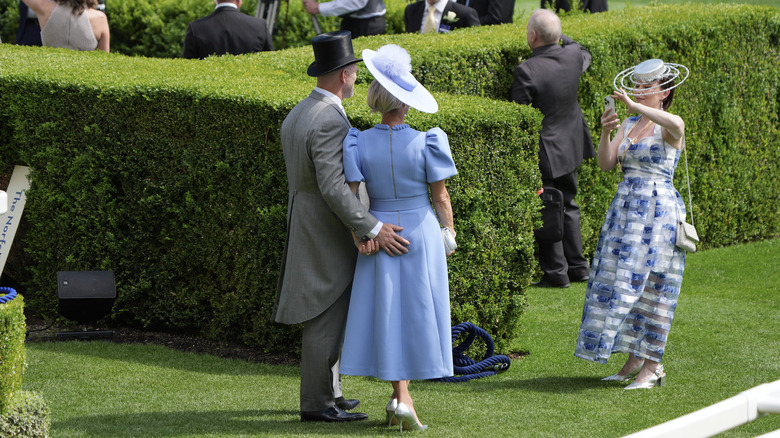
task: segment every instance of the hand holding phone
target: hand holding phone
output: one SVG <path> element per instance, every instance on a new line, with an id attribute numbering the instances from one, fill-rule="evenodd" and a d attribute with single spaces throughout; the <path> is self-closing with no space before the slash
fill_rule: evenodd
<path id="1" fill-rule="evenodd" d="M 605 110 L 606 111 L 611 110 L 613 114 L 614 112 L 616 115 L 616 110 L 615 101 L 613 97 L 612 96 L 608 96 L 604 98 Z"/>

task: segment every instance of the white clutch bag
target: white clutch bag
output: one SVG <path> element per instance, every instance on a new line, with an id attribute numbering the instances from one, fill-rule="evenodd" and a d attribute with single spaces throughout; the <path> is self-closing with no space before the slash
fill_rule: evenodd
<path id="1" fill-rule="evenodd" d="M 445 254 L 448 255 L 452 254 L 457 248 L 457 246 L 453 232 L 449 228 L 443 227 L 445 228 L 441 228 L 445 251 Z"/>
<path id="2" fill-rule="evenodd" d="M 696 252 L 696 245 L 699 241 L 699 238 L 695 229 L 694 226 L 683 221 L 679 221 L 677 226 L 676 245 L 679 248 L 689 252 Z"/>

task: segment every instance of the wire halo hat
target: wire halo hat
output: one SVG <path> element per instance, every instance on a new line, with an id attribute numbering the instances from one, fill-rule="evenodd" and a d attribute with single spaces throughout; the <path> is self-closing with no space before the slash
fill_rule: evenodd
<path id="1" fill-rule="evenodd" d="M 659 59 L 649 59 L 637 65 L 622 71 L 615 76 L 613 83 L 615 90 L 625 90 L 627 94 L 632 96 L 654 94 L 661 93 L 679 86 L 688 78 L 690 73 L 688 68 L 684 65 L 671 63 L 666 63 Z M 656 92 L 651 89 L 644 89 L 637 87 L 640 85 L 650 83 L 655 81 L 664 81 L 658 85 Z M 668 87 L 662 87 L 674 81 L 679 77 L 683 77 L 680 81 L 675 83 Z"/>
<path id="2" fill-rule="evenodd" d="M 366 66 L 375 79 L 389 92 L 400 101 L 420 111 L 428 113 L 434 113 L 438 111 L 438 105 L 435 99 L 427 89 L 415 79 L 411 72 L 411 58 L 406 50 L 395 44 L 388 44 L 375 51 L 368 49 L 362 51 L 363 60 Z"/>

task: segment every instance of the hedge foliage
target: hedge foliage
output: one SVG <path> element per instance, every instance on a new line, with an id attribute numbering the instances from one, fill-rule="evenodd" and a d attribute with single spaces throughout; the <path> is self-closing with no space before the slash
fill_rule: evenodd
<path id="1" fill-rule="evenodd" d="M 0 159 L 31 166 L 33 182 L 26 210 L 31 227 L 24 239 L 31 259 L 26 280 L 30 307 L 44 315 L 53 316 L 57 270 L 114 269 L 119 293 L 113 316 L 115 322 L 196 332 L 209 337 L 236 339 L 272 352 L 297 344 L 297 331 L 269 322 L 285 230 L 286 180 L 279 142 L 279 125 L 290 109 L 310 92 L 314 82 L 304 74 L 312 58 L 309 48 L 199 61 L 154 59 L 1 45 L 0 56 Z M 563 31 L 590 49 L 594 62 L 581 81 L 580 101 L 596 140 L 603 96 L 610 92 L 612 77 L 625 67 L 654 56 L 690 66 L 693 76 L 678 91 L 673 111 L 685 118 L 696 223 L 704 248 L 778 236 L 778 77 L 780 14 L 772 7 L 687 5 L 650 7 L 565 18 Z M 506 102 L 514 65 L 531 54 L 525 40 L 524 23 L 462 30 L 449 35 L 386 35 L 355 40 L 356 52 L 394 41 L 411 51 L 414 73 L 439 99 L 441 111 L 433 116 L 412 111 L 407 121 L 418 130 L 440 125 L 449 134 L 459 174 L 449 182 L 459 241 L 458 255 L 449 259 L 454 323 L 469 320 L 491 332 L 500 350 L 516 332 L 525 301 L 524 290 L 536 272 L 532 230 L 539 222 L 537 146 L 540 115 L 536 110 Z M 590 255 L 620 174 L 601 172 L 593 159 L 580 168 L 580 196 L 586 253 Z M 354 125 L 362 129 L 380 120 L 364 105 L 369 73 L 361 67 L 355 96 L 344 103 Z M 674 178 L 678 189 L 685 187 L 683 171 Z"/>
<path id="2" fill-rule="evenodd" d="M 114 269 L 119 293 L 114 312 L 115 322 L 193 331 L 215 338 L 230 338 L 273 351 L 297 344 L 298 333 L 269 321 L 285 232 L 286 178 L 279 140 L 279 125 L 293 106 L 310 92 L 314 82 L 303 73 L 311 58 L 310 49 L 293 51 L 284 57 L 269 53 L 196 62 L 185 60 L 156 60 L 97 53 L 79 53 L 41 48 L 10 47 L 0 55 L 3 68 L 0 83 L 0 130 L 7 142 L 7 160 L 29 164 L 33 179 L 25 211 L 31 227 L 25 239 L 32 262 L 28 291 L 31 308 L 50 317 L 54 315 L 56 275 L 57 270 Z M 453 319 L 475 321 L 494 335 L 500 345 L 512 336 L 525 303 L 524 288 L 529 284 L 534 267 L 532 230 L 538 218 L 536 146 L 541 115 L 527 107 L 466 96 L 439 94 L 442 111 L 437 115 L 411 114 L 408 121 L 418 129 L 447 126 L 460 173 L 450 184 L 459 237 L 459 259 L 452 259 Z M 367 128 L 380 119 L 364 105 L 369 74 L 362 71 L 356 97 L 344 103 L 356 127 Z"/>
<path id="3" fill-rule="evenodd" d="M 211 13 L 214 7 L 212 2 L 201 0 L 107 0 L 106 11 L 111 34 L 111 50 L 122 54 L 164 58 L 176 58 L 181 56 L 183 41 L 188 23 Z M 273 38 L 275 50 L 306 46 L 310 44 L 310 40 L 315 34 L 310 15 L 305 12 L 301 1 L 280 1 L 278 12 L 274 25 Z M 0 37 L 5 42 L 13 42 L 18 23 L 18 0 L 0 0 Z M 404 33 L 403 12 L 407 4 L 407 0 L 385 0 L 388 12 L 387 17 L 387 34 Z M 341 19 L 337 17 L 318 17 L 319 23 L 324 32 L 339 30 Z M 245 0 L 241 8 L 242 12 L 254 16 L 258 0 Z"/>
<path id="4" fill-rule="evenodd" d="M 0 303 L 0 415 L 9 412 L 12 406 L 12 400 L 21 389 L 23 375 L 26 364 L 26 352 L 24 346 L 26 327 L 24 312 L 24 301 L 21 295 L 17 295 L 16 298 L 5 303 Z M 3 291 L 0 295 L 6 295 Z"/>
<path id="5" fill-rule="evenodd" d="M 25 391 L 18 391 L 11 401 L 10 408 L 5 414 L 0 413 L 0 435 L 4 438 L 48 438 L 51 424 L 49 407 L 42 396 L 36 393 Z"/>

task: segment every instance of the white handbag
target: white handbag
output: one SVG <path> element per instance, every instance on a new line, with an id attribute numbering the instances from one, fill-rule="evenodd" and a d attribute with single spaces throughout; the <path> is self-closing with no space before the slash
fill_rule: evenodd
<path id="1" fill-rule="evenodd" d="M 457 248 L 457 246 L 453 232 L 449 228 L 445 227 L 441 228 L 444 245 L 445 255 L 449 255 L 453 253 Z"/>
<path id="2" fill-rule="evenodd" d="M 680 249 L 690 252 L 696 252 L 696 245 L 699 241 L 699 237 L 693 224 L 693 211 L 687 160 L 687 150 L 683 142 L 683 150 L 685 159 L 686 171 L 686 176 L 689 198 L 689 204 L 691 207 L 691 222 L 690 224 L 685 221 L 686 217 L 680 218 L 678 207 L 678 220 L 675 245 Z"/>

